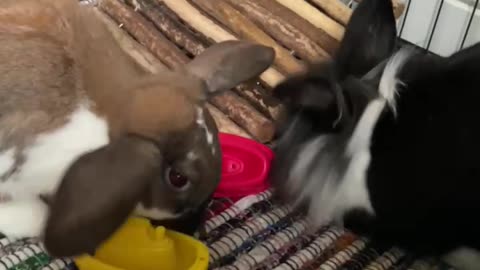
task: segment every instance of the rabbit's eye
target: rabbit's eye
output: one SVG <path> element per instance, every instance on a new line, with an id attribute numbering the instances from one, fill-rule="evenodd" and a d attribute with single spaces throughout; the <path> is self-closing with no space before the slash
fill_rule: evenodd
<path id="1" fill-rule="evenodd" d="M 166 173 L 166 179 L 169 184 L 174 188 L 180 190 L 184 190 L 189 187 L 190 182 L 188 178 L 172 168 L 167 168 Z"/>

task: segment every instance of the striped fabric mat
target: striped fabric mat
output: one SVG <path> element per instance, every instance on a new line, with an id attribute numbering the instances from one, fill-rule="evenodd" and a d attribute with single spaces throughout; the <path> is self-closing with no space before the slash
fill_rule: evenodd
<path id="1" fill-rule="evenodd" d="M 448 266 L 437 260 L 426 261 L 418 260 L 414 257 L 395 247 L 387 248 L 381 248 L 367 239 L 360 238 L 345 230 L 333 227 L 326 227 L 316 231 L 311 231 L 308 221 L 302 215 L 292 211 L 290 207 L 277 204 L 271 200 L 271 192 L 267 191 L 259 194 L 248 196 L 233 204 L 228 200 L 216 200 L 211 203 L 209 209 L 210 216 L 204 224 L 207 234 L 200 239 L 208 246 L 210 255 L 210 264 L 209 269 L 222 270 L 379 270 L 451 270 Z M 36 239 L 16 240 L 0 237 L 0 270 L 73 270 L 77 268 L 69 259 L 54 259 L 47 255 L 42 245 Z"/>
<path id="2" fill-rule="evenodd" d="M 44 270 L 74 270 L 76 268 L 71 259 L 55 259 L 50 257 L 45 251 L 41 243 L 36 239 L 30 239 L 16 240 L 7 238 L 3 236 L 0 236 L 0 270 L 35 270 L 39 269 Z"/>
<path id="3" fill-rule="evenodd" d="M 212 210 L 211 217 L 205 224 L 207 235 L 201 239 L 209 246 L 210 258 L 210 269 L 221 270 L 304 270 L 420 270 L 445 270 L 453 269 L 439 260 L 418 260 L 413 256 L 396 247 L 381 247 L 365 238 L 360 238 L 345 230 L 328 226 L 317 231 L 311 231 L 308 221 L 300 214 L 293 212 L 291 208 L 277 204 L 271 200 L 271 192 L 267 191 L 261 194 L 249 196 L 233 204 L 226 200 L 213 201 L 211 205 Z M 220 212 L 215 209 L 225 209 Z"/>

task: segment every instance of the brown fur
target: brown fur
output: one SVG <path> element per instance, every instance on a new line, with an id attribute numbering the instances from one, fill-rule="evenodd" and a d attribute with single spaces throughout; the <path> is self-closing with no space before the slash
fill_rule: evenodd
<path id="1" fill-rule="evenodd" d="M 65 122 L 65 118 L 74 108 L 80 94 L 72 89 L 78 89 L 73 72 L 73 61 L 65 56 L 65 52 L 60 45 L 48 37 L 29 34 L 20 34 L 0 33 L 0 84 L 0 112 L 8 112 L 8 114 L 2 113 L 0 120 L 2 144 L 0 150 L 27 143 L 29 139 L 36 134 L 50 130 L 59 126 Z"/>
<path id="2" fill-rule="evenodd" d="M 22 151 L 39 134 L 49 132 L 64 125 L 74 110 L 81 104 L 88 104 L 96 114 L 106 119 L 109 128 L 110 144 L 81 156 L 67 171 L 55 195 L 41 194 L 51 206 L 45 232 L 45 246 L 53 256 L 70 256 L 92 251 L 123 223 L 138 202 L 148 207 L 187 215 L 205 202 L 215 189 L 220 177 L 221 167 L 221 156 L 214 122 L 203 106 L 209 94 L 228 89 L 263 72 L 273 62 L 274 54 L 271 48 L 238 41 L 231 41 L 212 46 L 183 69 L 154 75 L 147 72 L 123 51 L 106 27 L 93 13 L 91 8 L 79 6 L 76 0 L 1 0 L 0 5 L 0 151 L 14 147 L 17 152 L 17 163 L 12 170 L 21 169 Z M 166 183 L 165 170 L 170 167 L 175 168 L 190 180 L 191 188 L 184 191 L 174 189 Z M 200 108 L 204 115 L 206 126 L 196 123 Z"/>
<path id="3" fill-rule="evenodd" d="M 84 155 L 74 164 L 65 177 L 67 180 L 62 188 L 68 190 L 77 189 L 77 193 L 59 192 L 54 200 L 61 201 L 71 201 L 70 196 L 74 196 L 76 200 L 81 200 L 85 207 L 74 209 L 77 213 L 65 214 L 72 210 L 70 204 L 56 204 L 51 216 L 56 222 L 55 226 L 47 227 L 45 242 L 49 244 L 48 248 L 55 251 L 60 249 L 63 254 L 77 253 L 79 247 L 94 248 L 97 244 L 98 239 L 92 236 L 91 223 L 97 223 L 103 225 L 95 227 L 95 234 L 106 237 L 117 228 L 132 211 L 135 203 L 147 188 L 147 182 L 161 174 L 162 168 L 162 163 L 158 162 L 162 157 L 158 149 L 154 147 L 148 142 L 138 137 L 130 136 L 123 137 L 111 144 L 92 153 Z M 108 181 L 96 181 L 96 186 L 88 181 L 67 181 L 71 179 L 99 179 L 108 179 L 113 178 L 117 179 L 114 186 Z M 56 238 L 56 234 L 67 235 L 75 231 L 75 237 L 70 237 L 69 245 L 62 245 L 63 242 Z M 109 190 L 109 196 L 98 196 L 98 190 Z M 110 170 L 96 170 L 99 166 L 113 168 Z M 106 216 L 110 217 L 108 221 L 104 220 Z M 99 207 L 105 211 L 98 212 Z M 137 157 L 132 161 L 131 156 Z M 84 191 L 79 194 L 78 189 Z M 95 250 L 82 250 L 86 252 Z M 144 183 L 136 181 L 142 180 Z M 125 190 L 130 190 L 126 194 Z M 56 246 L 60 242 L 60 246 Z"/>

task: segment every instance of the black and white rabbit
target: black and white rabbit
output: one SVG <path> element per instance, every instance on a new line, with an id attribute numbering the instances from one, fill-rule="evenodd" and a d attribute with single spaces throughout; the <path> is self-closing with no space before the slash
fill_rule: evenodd
<path id="1" fill-rule="evenodd" d="M 221 169 L 221 157 L 215 123 L 203 106 L 210 95 L 233 87 L 262 73 L 274 60 L 274 51 L 270 48 L 241 41 L 227 41 L 212 46 L 180 70 L 151 74 L 142 68 L 121 49 L 109 31 L 89 6 L 80 6 L 76 0 L 1 0 L 0 8 L 0 232 L 12 237 L 43 237 L 46 248 L 53 256 L 72 256 L 92 251 L 124 222 L 131 213 L 158 220 L 172 221 L 185 218 L 200 210 L 218 185 Z"/>
<path id="2" fill-rule="evenodd" d="M 290 77 L 273 90 L 275 95 L 286 103 L 289 114 L 288 119 L 281 128 L 271 178 L 279 196 L 307 209 L 310 216 L 317 226 L 330 222 L 335 222 L 382 243 L 396 244 L 422 256 L 446 256 L 447 260 L 459 269 L 480 269 L 480 219 L 476 219 L 480 211 L 480 123 L 477 119 L 480 115 L 480 45 L 476 44 L 445 58 L 426 54 L 409 47 L 397 48 L 396 25 L 390 0 L 363 0 L 353 13 L 338 51 L 331 61 L 312 65 L 306 72 Z"/>

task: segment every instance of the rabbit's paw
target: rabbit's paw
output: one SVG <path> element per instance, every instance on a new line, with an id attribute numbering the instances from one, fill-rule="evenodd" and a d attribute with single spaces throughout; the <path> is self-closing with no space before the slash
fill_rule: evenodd
<path id="1" fill-rule="evenodd" d="M 28 200 L 14 200 L 0 203 L 0 232 L 10 238 L 19 238 L 40 237 L 43 231 L 48 215 L 48 206 L 38 199 L 30 199 Z"/>

